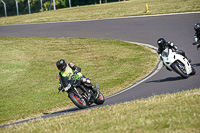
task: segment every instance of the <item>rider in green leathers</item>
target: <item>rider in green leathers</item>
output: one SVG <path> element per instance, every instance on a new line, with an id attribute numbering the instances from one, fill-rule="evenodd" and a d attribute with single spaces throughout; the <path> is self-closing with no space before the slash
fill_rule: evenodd
<path id="1" fill-rule="evenodd" d="M 62 87 L 64 87 L 64 90 L 67 91 L 71 87 L 66 87 L 68 86 L 64 85 L 64 80 L 68 80 L 72 79 L 74 80 L 79 79 L 82 83 L 84 86 L 91 87 L 96 93 L 97 89 L 91 84 L 90 80 L 83 75 L 81 73 L 81 69 L 82 68 L 78 67 L 72 63 L 67 64 L 65 60 L 63 59 L 59 59 L 56 63 L 56 65 L 58 69 L 59 71 L 60 69 L 59 75 L 59 79 L 60 81 L 59 88 L 57 89 L 62 90 Z"/>

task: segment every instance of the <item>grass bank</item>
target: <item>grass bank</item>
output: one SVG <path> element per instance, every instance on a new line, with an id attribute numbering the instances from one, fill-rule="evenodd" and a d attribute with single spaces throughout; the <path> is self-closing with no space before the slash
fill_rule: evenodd
<path id="1" fill-rule="evenodd" d="M 97 19 L 111 18 L 118 17 L 137 16 L 141 15 L 162 14 L 172 13 L 185 12 L 193 12 L 200 11 L 200 1 L 198 0 L 127 0 L 129 1 L 125 1 L 110 3 L 98 4 L 94 5 L 82 6 L 69 8 L 61 9 L 54 11 L 50 11 L 25 15 L 15 16 L 5 18 L 5 17 L 0 18 L 0 25 L 22 24 L 35 23 L 53 22 L 64 21 L 86 20 Z M 149 13 L 145 13 L 145 6 L 146 2 L 148 4 L 150 11 Z"/>
<path id="2" fill-rule="evenodd" d="M 192 133 L 190 132 L 199 133 L 200 131 L 200 89 L 196 89 L 194 90 L 188 91 L 165 95 L 155 96 L 147 99 L 143 99 L 121 104 L 110 106 L 103 107 L 85 111 L 78 112 L 71 114 L 67 114 L 62 116 L 39 120 L 26 123 L 1 129 L 1 133 L 8 133 L 35 132 L 46 132 L 51 133 L 55 132 L 68 133 L 84 133 L 93 132 L 97 133 L 120 132 L 134 132 L 139 133 L 143 132 L 148 133 L 174 133 L 172 132 L 181 133 Z"/>
<path id="3" fill-rule="evenodd" d="M 82 73 L 91 79 L 92 83 L 99 83 L 101 92 L 106 96 L 117 92 L 129 86 L 136 81 L 142 78 L 153 70 L 158 61 L 158 57 L 156 53 L 152 52 L 152 50 L 143 46 L 123 42 L 115 40 L 103 39 L 77 38 L 56 38 L 34 37 L 24 37 L 20 38 L 14 37 L 0 37 L 0 80 L 0 124 L 10 123 L 18 120 L 42 115 L 45 113 L 51 113 L 56 111 L 74 106 L 67 96 L 67 93 L 61 94 L 63 93 L 58 94 L 58 72 L 55 62 L 61 58 L 66 59 L 67 62 L 72 62 L 82 68 Z"/>

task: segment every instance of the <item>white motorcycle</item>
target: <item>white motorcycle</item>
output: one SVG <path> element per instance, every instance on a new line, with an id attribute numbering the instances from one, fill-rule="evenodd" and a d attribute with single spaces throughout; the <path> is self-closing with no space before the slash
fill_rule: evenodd
<path id="1" fill-rule="evenodd" d="M 187 78 L 191 75 L 193 75 L 197 72 L 195 70 L 191 65 L 188 60 L 188 59 L 174 51 L 172 49 L 166 48 L 161 54 L 161 58 L 164 64 L 168 69 L 168 70 L 173 71 L 177 73 L 183 78 Z"/>

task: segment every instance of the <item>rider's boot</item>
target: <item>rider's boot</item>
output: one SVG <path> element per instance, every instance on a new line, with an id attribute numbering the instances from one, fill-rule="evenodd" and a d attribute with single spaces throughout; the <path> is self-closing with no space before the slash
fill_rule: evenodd
<path id="1" fill-rule="evenodd" d="M 197 50 L 199 50 L 200 46 L 200 44 L 197 45 Z"/>
<path id="2" fill-rule="evenodd" d="M 96 87 L 92 85 L 92 90 L 95 92 L 97 92 L 97 88 Z"/>

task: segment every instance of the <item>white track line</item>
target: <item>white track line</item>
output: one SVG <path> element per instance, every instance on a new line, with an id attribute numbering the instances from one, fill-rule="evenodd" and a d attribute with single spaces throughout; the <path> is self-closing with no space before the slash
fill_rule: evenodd
<path id="1" fill-rule="evenodd" d="M 160 70 L 163 66 L 163 64 L 160 60 L 157 66 L 153 71 L 152 73 L 151 73 L 147 76 L 141 80 L 140 80 L 136 82 L 132 85 L 125 89 L 114 94 L 107 97 L 105 98 L 107 99 L 120 94 L 131 89 L 147 80 L 148 79 L 153 76 L 160 71 Z M 157 49 L 157 47 L 155 47 L 149 44 L 140 43 L 136 42 L 124 41 L 125 42 L 136 44 L 146 46 L 156 51 Z"/>

